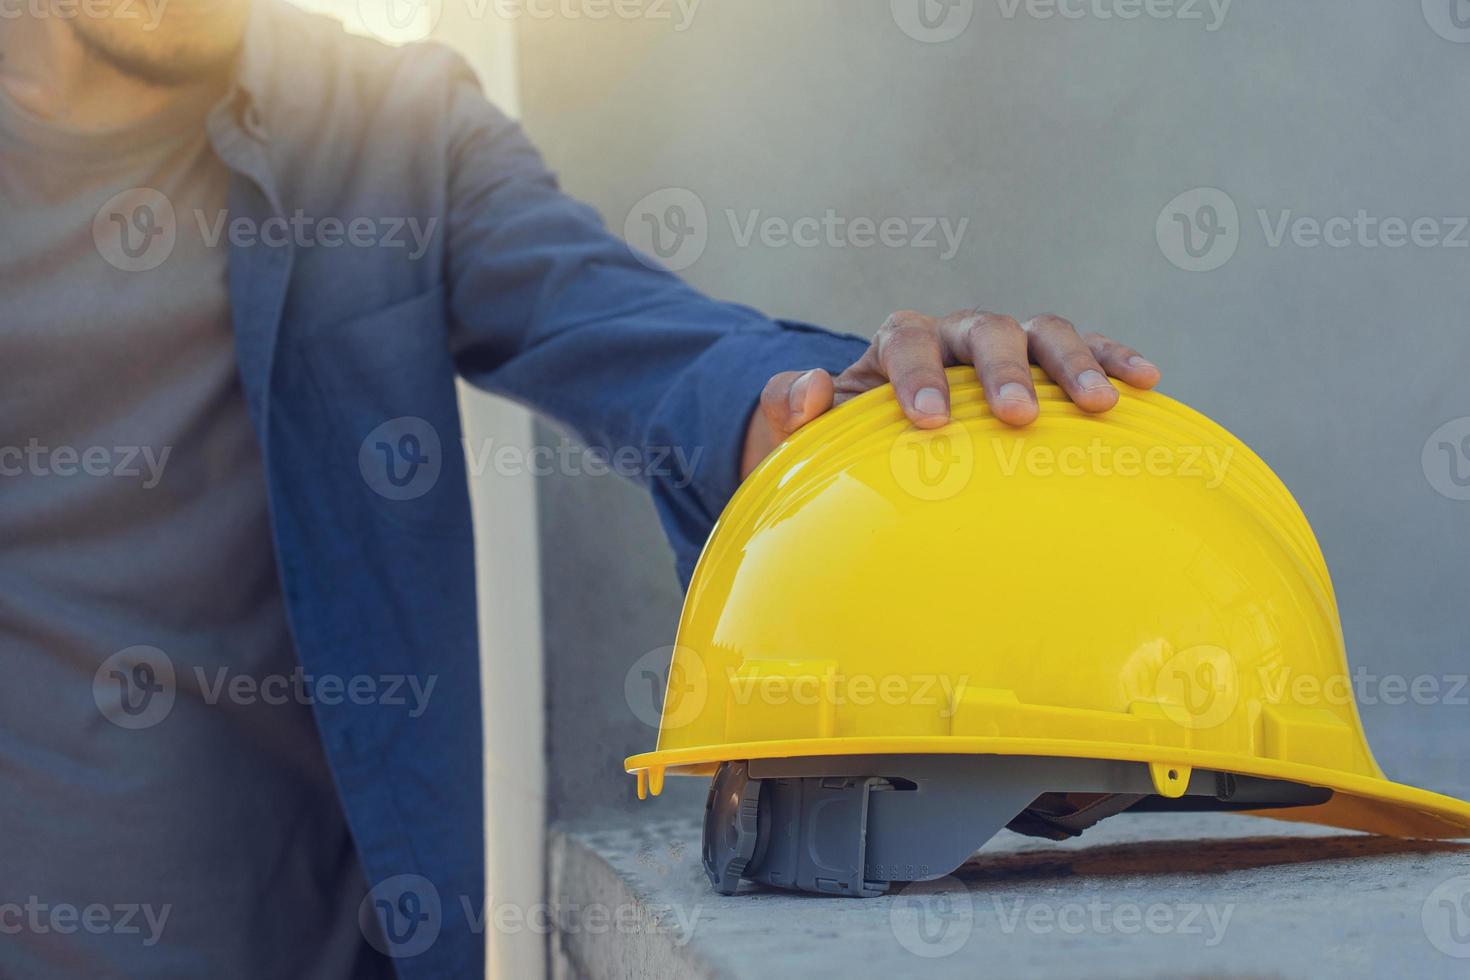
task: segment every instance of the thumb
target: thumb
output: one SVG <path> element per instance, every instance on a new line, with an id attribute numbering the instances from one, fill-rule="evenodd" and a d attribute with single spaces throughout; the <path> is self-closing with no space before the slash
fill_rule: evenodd
<path id="1" fill-rule="evenodd" d="M 814 369 L 806 372 L 787 372 L 774 376 L 767 384 L 761 396 L 759 410 L 752 416 L 745 444 L 741 470 L 746 476 L 779 444 L 799 429 L 831 408 L 834 400 L 835 388 L 831 375 L 824 370 Z"/>
<path id="2" fill-rule="evenodd" d="M 782 440 L 832 407 L 834 396 L 834 386 L 831 376 L 823 369 L 814 369 L 804 372 L 788 372 L 774 376 L 764 390 L 761 400 L 761 411 L 774 433 Z"/>

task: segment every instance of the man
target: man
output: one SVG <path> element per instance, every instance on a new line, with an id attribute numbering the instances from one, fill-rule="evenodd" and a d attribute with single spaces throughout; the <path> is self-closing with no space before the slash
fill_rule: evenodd
<path id="1" fill-rule="evenodd" d="M 890 381 L 914 425 L 938 428 L 949 418 L 944 365 L 973 362 L 997 416 L 1023 426 L 1038 413 L 1027 360 L 1038 362 L 1086 411 L 1106 411 L 1118 398 L 1108 376 L 1149 388 L 1159 372 L 1129 349 L 1053 317 L 893 314 L 871 344 L 704 298 L 608 236 L 592 210 L 564 197 L 519 128 L 485 102 L 464 64 L 437 45 L 389 50 L 271 0 L 171 0 L 155 24 L 136 7 L 30 7 L 0 24 L 0 630 L 9 682 L 0 687 L 0 976 L 463 977 L 482 973 L 481 763 L 472 544 L 455 375 L 536 408 L 603 452 L 677 450 L 646 479 L 686 582 L 702 541 L 738 481 L 787 435 L 852 395 Z M 369 889 L 404 874 L 432 883 L 440 932 L 425 949 L 406 938 L 429 913 L 419 893 Z M 388 696 L 394 678 L 420 697 Z"/>

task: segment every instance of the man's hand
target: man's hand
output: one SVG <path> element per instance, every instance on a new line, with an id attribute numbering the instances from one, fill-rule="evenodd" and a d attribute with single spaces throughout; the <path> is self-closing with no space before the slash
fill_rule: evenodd
<path id="1" fill-rule="evenodd" d="M 769 381 L 748 427 L 741 472 L 747 476 L 776 446 L 801 427 L 841 403 L 869 389 L 892 382 L 904 412 L 918 428 L 938 428 L 948 423 L 950 406 L 945 366 L 973 363 L 995 417 L 1020 427 L 1034 421 L 1039 412 L 1029 364 L 1034 361 L 1085 411 L 1099 413 L 1113 408 L 1119 397 L 1109 375 L 1137 388 L 1150 389 L 1160 381 L 1160 370 L 1131 349 L 1097 333 L 1079 334 L 1071 323 L 1052 314 L 1034 317 L 1023 325 L 1007 316 L 977 311 L 958 312 L 940 319 L 908 311 L 893 314 L 879 331 L 865 355 L 834 379 L 824 370 L 782 372 Z"/>

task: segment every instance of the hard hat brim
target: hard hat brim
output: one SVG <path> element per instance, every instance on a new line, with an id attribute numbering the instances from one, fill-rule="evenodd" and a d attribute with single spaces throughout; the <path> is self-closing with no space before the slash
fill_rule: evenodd
<path id="1" fill-rule="evenodd" d="M 1171 748 L 1165 753 L 1150 752 L 1147 747 L 1126 744 L 1014 738 L 913 737 L 806 739 L 725 744 L 715 747 L 681 748 L 635 755 L 625 760 L 626 771 L 637 777 L 639 798 L 661 793 L 665 774 L 708 776 L 723 762 L 756 759 L 783 759 L 847 755 L 1017 755 L 1141 762 L 1163 771 L 1206 769 L 1322 787 L 1333 790 L 1333 799 L 1317 806 L 1245 812 L 1260 816 L 1395 837 L 1422 839 L 1470 839 L 1470 803 L 1378 777 L 1256 756 Z"/>

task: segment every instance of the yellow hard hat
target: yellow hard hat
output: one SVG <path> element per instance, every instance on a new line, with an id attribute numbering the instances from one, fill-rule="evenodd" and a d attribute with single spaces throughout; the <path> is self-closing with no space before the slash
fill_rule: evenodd
<path id="1" fill-rule="evenodd" d="M 880 894 L 888 883 L 946 875 L 1002 827 L 1060 839 L 1121 810 L 1236 810 L 1394 836 L 1470 838 L 1470 804 L 1388 781 L 1370 753 L 1356 708 L 1332 585 L 1319 546 L 1299 507 L 1272 471 L 1238 439 L 1201 415 L 1161 394 L 1125 389 L 1112 413 L 1088 416 L 1038 372 L 1039 420 L 1018 430 L 995 420 L 970 367 L 950 370 L 953 421 L 938 431 L 911 427 L 887 387 L 866 393 L 800 431 L 760 466 L 733 498 L 706 545 L 690 587 L 672 659 L 656 751 L 627 759 L 642 796 L 659 793 L 666 773 L 714 776 L 706 809 L 705 864 L 716 887 L 731 892 L 741 878 L 815 892 Z"/>

